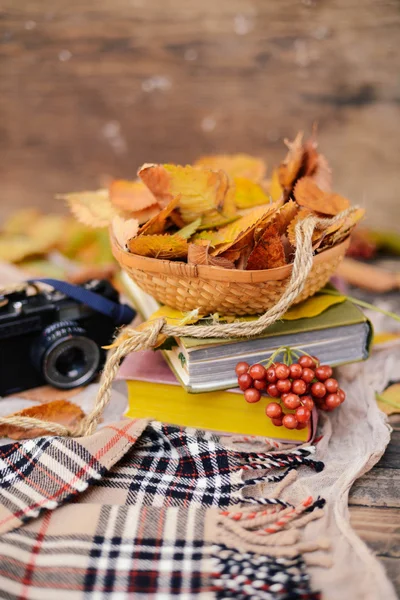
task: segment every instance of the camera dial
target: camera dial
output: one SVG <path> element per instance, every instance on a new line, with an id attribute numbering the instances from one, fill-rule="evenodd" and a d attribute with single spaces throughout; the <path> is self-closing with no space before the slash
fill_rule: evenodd
<path id="1" fill-rule="evenodd" d="M 44 329 L 32 349 L 32 360 L 48 384 L 61 389 L 70 389 L 86 384 L 93 379 L 98 370 L 101 356 L 99 347 L 92 339 L 88 338 L 84 329 L 72 321 L 61 321 L 51 325 Z"/>

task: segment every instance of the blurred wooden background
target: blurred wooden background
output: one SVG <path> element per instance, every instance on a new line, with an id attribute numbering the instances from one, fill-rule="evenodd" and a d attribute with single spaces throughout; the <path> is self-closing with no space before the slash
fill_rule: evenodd
<path id="1" fill-rule="evenodd" d="M 313 122 L 318 121 L 320 146 L 333 165 L 335 188 L 369 209 L 369 220 L 376 225 L 400 229 L 399 174 L 400 138 L 400 6 L 398 0 L 134 0 L 3 0 L 0 10 L 0 217 L 21 206 L 38 205 L 50 210 L 63 210 L 53 199 L 54 193 L 99 187 L 110 176 L 133 177 L 140 163 L 164 161 L 189 162 L 200 153 L 244 151 L 269 157 L 271 167 L 285 154 L 281 138 L 294 136 L 298 129 L 310 130 Z"/>

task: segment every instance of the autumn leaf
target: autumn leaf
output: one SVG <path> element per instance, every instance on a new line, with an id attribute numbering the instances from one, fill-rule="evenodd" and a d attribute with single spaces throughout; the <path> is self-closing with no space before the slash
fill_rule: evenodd
<path id="1" fill-rule="evenodd" d="M 284 249 L 278 229 L 276 225 L 272 223 L 266 225 L 266 227 L 262 235 L 248 259 L 246 269 L 249 270 L 260 270 L 274 268 L 284 266 L 286 262 Z"/>
<path id="2" fill-rule="evenodd" d="M 160 213 L 160 208 L 159 204 L 155 204 L 147 208 L 132 213 L 128 213 L 130 217 L 135 218 L 140 225 L 147 223 L 151 219 L 156 216 Z"/>
<path id="3" fill-rule="evenodd" d="M 196 220 L 182 228 L 177 232 L 177 235 L 184 239 L 189 239 L 197 230 L 200 227 L 201 223 L 201 218 L 196 219 Z"/>
<path id="4" fill-rule="evenodd" d="M 282 317 L 283 320 L 294 320 L 306 318 L 311 318 L 319 315 L 332 306 L 337 304 L 342 303 L 346 300 L 346 296 L 333 296 L 321 293 L 313 296 L 296 305 L 292 306 Z"/>
<path id="5" fill-rule="evenodd" d="M 187 257 L 188 245 L 184 239 L 176 235 L 141 235 L 143 236 L 138 236 L 128 241 L 128 248 L 132 253 L 148 257 L 163 259 L 173 259 Z"/>
<path id="6" fill-rule="evenodd" d="M 298 174 L 302 165 L 304 153 L 303 142 L 303 133 L 299 131 L 293 143 L 286 139 L 284 140 L 289 150 L 285 158 L 278 168 L 279 184 L 285 189 L 290 189 L 292 185 L 298 177 Z"/>
<path id="7" fill-rule="evenodd" d="M 324 236 L 322 242 L 319 246 L 317 251 L 320 251 L 338 244 L 345 240 L 360 220 L 364 217 L 365 213 L 364 209 L 359 208 L 337 224 L 330 227 L 324 232 Z"/>
<path id="8" fill-rule="evenodd" d="M 40 419 L 48 422 L 60 424 L 70 429 L 74 429 L 86 415 L 80 407 L 73 403 L 66 400 L 55 400 L 50 402 L 26 408 L 9 416 L 31 417 Z M 0 437 L 9 437 L 16 440 L 23 439 L 29 439 L 50 434 L 44 427 L 26 430 L 14 425 L 2 424 L 0 427 Z"/>
<path id="9" fill-rule="evenodd" d="M 224 252 L 233 245 L 238 242 L 268 218 L 280 207 L 280 203 L 270 203 L 269 205 L 257 207 L 253 209 L 249 212 L 233 223 L 224 227 L 217 231 L 213 239 L 210 240 L 213 246 L 218 246 L 213 252 L 214 255 L 218 255 Z"/>
<path id="10" fill-rule="evenodd" d="M 144 165 L 138 172 L 140 177 L 160 203 L 164 206 L 174 198 L 180 196 L 179 206 L 183 221 L 187 224 L 208 213 L 219 212 L 228 217 L 234 215 L 235 210 L 233 194 L 230 190 L 230 183 L 227 175 L 222 171 L 213 171 L 206 169 L 199 169 L 189 165 L 184 167 L 176 165 Z"/>
<path id="11" fill-rule="evenodd" d="M 238 209 L 245 209 L 260 205 L 267 204 L 270 200 L 269 196 L 259 184 L 243 177 L 237 177 L 234 179 L 235 185 L 235 203 Z"/>
<path id="12" fill-rule="evenodd" d="M 134 181 L 122 180 L 115 180 L 110 184 L 109 193 L 111 203 L 118 208 L 124 211 L 131 212 L 135 212 L 143 210 L 157 203 L 157 200 L 143 182 L 139 180 Z"/>
<path id="13" fill-rule="evenodd" d="M 294 195 L 297 203 L 301 206 L 309 209 L 323 215 L 334 216 L 348 208 L 350 205 L 350 201 L 336 193 L 322 191 L 311 177 L 302 177 L 296 184 L 294 190 Z"/>
<path id="14" fill-rule="evenodd" d="M 139 226 L 139 222 L 135 219 L 125 219 L 117 214 L 113 219 L 111 224 L 111 228 L 114 235 L 117 241 L 122 248 L 125 248 L 128 240 L 136 236 L 138 232 Z"/>
<path id="15" fill-rule="evenodd" d="M 243 178 L 256 182 L 260 182 L 264 178 L 266 170 L 266 163 L 262 160 L 243 153 L 238 154 L 230 155 L 213 155 L 200 157 L 195 163 L 196 166 L 205 167 L 213 170 L 217 170 L 221 169 L 227 173 L 232 179 Z"/>
<path id="16" fill-rule="evenodd" d="M 283 193 L 283 189 L 280 183 L 279 178 L 279 174 L 278 169 L 274 169 L 272 173 L 271 181 L 269 182 L 269 186 L 268 190 L 272 201 L 276 201 L 280 199 L 282 197 Z"/>
<path id="17" fill-rule="evenodd" d="M 272 221 L 276 226 L 280 235 L 285 234 L 289 225 L 297 215 L 299 211 L 298 207 L 293 200 L 289 200 L 272 216 Z"/>
<path id="18" fill-rule="evenodd" d="M 398 414 L 400 413 L 400 383 L 396 383 L 391 385 L 387 388 L 380 394 L 376 394 L 377 402 L 379 409 L 387 415 Z"/>
<path id="19" fill-rule="evenodd" d="M 179 203 L 179 196 L 173 199 L 161 210 L 153 217 L 143 225 L 139 228 L 138 235 L 152 235 L 161 234 L 165 232 L 167 220 L 171 213 L 175 210 Z"/>
<path id="20" fill-rule="evenodd" d="M 189 244 L 188 251 L 188 264 L 217 266 L 223 268 L 232 269 L 236 268 L 235 267 L 234 263 L 225 258 L 221 257 L 214 257 L 209 254 L 209 243 L 206 245 L 201 245 L 193 243 Z"/>
<path id="21" fill-rule="evenodd" d="M 3 223 L 1 228 L 3 233 L 11 235 L 26 235 L 28 229 L 34 225 L 42 216 L 38 210 L 34 208 L 25 208 L 17 211 L 11 214 Z"/>
<path id="22" fill-rule="evenodd" d="M 82 192 L 56 195 L 58 199 L 66 200 L 71 211 L 77 220 L 86 225 L 95 228 L 108 226 L 115 215 L 120 213 L 111 203 L 108 190 L 104 189 L 95 191 L 86 191 Z"/>

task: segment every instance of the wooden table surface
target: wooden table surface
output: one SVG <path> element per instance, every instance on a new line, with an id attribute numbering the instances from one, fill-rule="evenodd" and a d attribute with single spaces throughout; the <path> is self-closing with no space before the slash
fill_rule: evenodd
<path id="1" fill-rule="evenodd" d="M 368 545 L 382 562 L 400 597 L 400 464 L 400 415 L 394 415 L 389 419 L 393 430 L 390 442 L 383 457 L 371 471 L 356 481 L 351 490 L 349 499 L 351 523 L 358 534 Z"/>

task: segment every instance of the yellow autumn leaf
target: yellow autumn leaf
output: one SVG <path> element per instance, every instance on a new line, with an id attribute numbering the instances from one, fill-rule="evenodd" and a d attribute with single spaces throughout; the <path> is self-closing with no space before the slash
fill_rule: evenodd
<path id="1" fill-rule="evenodd" d="M 376 394 L 377 402 L 379 409 L 387 415 L 398 414 L 400 413 L 400 383 L 396 383 L 391 385 L 385 390 L 381 394 Z"/>
<path id="2" fill-rule="evenodd" d="M 245 209 L 260 205 L 267 204 L 270 200 L 269 196 L 259 184 L 243 177 L 235 177 L 234 181 L 235 185 L 235 204 L 240 209 Z"/>
<path id="3" fill-rule="evenodd" d="M 168 306 L 162 306 L 155 312 L 150 316 L 149 321 L 153 321 L 158 318 L 165 318 L 168 325 L 184 325 L 196 323 L 202 316 L 197 308 L 193 311 L 187 312 L 183 312 Z"/>
<path id="4" fill-rule="evenodd" d="M 279 174 L 278 169 L 274 169 L 272 173 L 271 180 L 269 184 L 269 193 L 272 200 L 275 201 L 279 200 L 282 196 L 283 192 L 283 189 L 280 183 L 279 178 Z"/>
<path id="5" fill-rule="evenodd" d="M 129 251 L 142 256 L 163 259 L 168 259 L 183 258 L 187 256 L 188 248 L 187 241 L 176 235 L 142 235 L 131 239 L 127 243 Z"/>
<path id="6" fill-rule="evenodd" d="M 28 229 L 41 217 L 41 213 L 37 209 L 33 208 L 25 208 L 17 211 L 11 214 L 3 223 L 1 228 L 4 233 L 12 235 L 25 235 Z"/>
<path id="7" fill-rule="evenodd" d="M 388 344 L 388 345 L 393 342 L 400 340 L 400 333 L 388 332 L 379 332 L 373 334 L 372 344 L 374 347 Z"/>
<path id="8" fill-rule="evenodd" d="M 113 180 L 109 189 L 110 200 L 113 205 L 122 210 L 129 212 L 134 212 L 143 210 L 157 203 L 156 199 L 142 181 L 138 180 L 133 181 L 123 180 Z"/>
<path id="9" fill-rule="evenodd" d="M 177 197 L 172 199 L 169 203 L 148 221 L 142 225 L 138 232 L 138 235 L 152 235 L 161 234 L 165 232 L 167 220 L 171 213 L 175 210 L 179 203 L 179 197 Z"/>
<path id="10" fill-rule="evenodd" d="M 222 169 L 224 171 L 232 178 L 245 178 L 259 183 L 265 175 L 266 169 L 266 163 L 261 159 L 242 153 L 237 154 L 229 155 L 212 155 L 200 157 L 195 163 L 196 166 L 204 167 L 216 170 Z"/>
<path id="11" fill-rule="evenodd" d="M 90 227 L 96 228 L 108 226 L 115 215 L 120 213 L 112 204 L 109 197 L 109 193 L 107 189 L 101 189 L 96 191 L 88 191 L 65 194 L 60 194 L 55 197 L 66 200 L 71 211 L 77 220 Z"/>
<path id="12" fill-rule="evenodd" d="M 332 306 L 337 304 L 342 303 L 346 300 L 346 296 L 333 296 L 326 294 L 317 294 L 292 307 L 283 315 L 282 319 L 290 321 L 299 319 L 316 317 Z"/>

